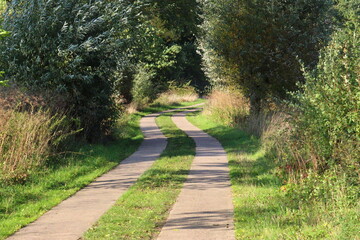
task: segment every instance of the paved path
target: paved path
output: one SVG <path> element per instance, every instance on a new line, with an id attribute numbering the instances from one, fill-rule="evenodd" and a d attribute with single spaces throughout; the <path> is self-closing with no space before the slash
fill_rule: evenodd
<path id="1" fill-rule="evenodd" d="M 141 174 L 148 169 L 164 150 L 167 143 L 166 138 L 161 132 L 157 126 L 155 120 L 161 113 L 151 114 L 141 119 L 140 125 L 145 139 L 137 151 L 132 155 L 123 161 L 114 169 L 98 178 L 92 183 L 55 207 L 46 213 L 34 222 L 23 228 L 7 239 L 11 240 L 77 240 L 98 220 L 101 215 L 105 213 L 130 186 L 134 184 Z M 176 111 L 176 109 L 165 111 L 166 112 Z"/>
<path id="2" fill-rule="evenodd" d="M 171 211 L 166 223 L 158 237 L 158 240 L 234 240 L 235 236 L 233 222 L 233 209 L 227 157 L 225 152 L 220 143 L 215 139 L 194 126 L 185 119 L 188 111 L 174 115 L 172 119 L 176 125 L 188 135 L 194 139 L 196 143 L 196 156 L 193 162 L 189 175 L 177 200 Z"/>

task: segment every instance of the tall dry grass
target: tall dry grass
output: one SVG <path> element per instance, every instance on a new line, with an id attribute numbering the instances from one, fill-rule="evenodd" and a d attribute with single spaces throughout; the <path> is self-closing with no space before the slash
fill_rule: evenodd
<path id="1" fill-rule="evenodd" d="M 184 102 L 189 102 L 196 101 L 199 97 L 194 87 L 193 87 L 188 84 L 187 84 L 180 86 L 170 85 L 169 90 L 166 91 L 162 93 L 152 102 L 151 103 L 150 98 L 145 97 L 142 99 L 138 99 L 134 98 L 134 99 L 131 103 L 126 106 L 125 111 L 130 114 L 134 113 L 149 106 L 150 104 L 161 105 L 171 105 L 178 104 Z"/>
<path id="2" fill-rule="evenodd" d="M 231 90 L 227 89 L 228 90 L 213 90 L 211 94 L 210 94 L 208 98 L 208 102 L 204 109 L 204 115 L 210 115 L 217 121 L 230 126 L 236 126 L 240 124 L 243 124 L 249 113 L 250 108 L 248 99 L 243 96 L 243 94 L 235 90 Z"/>
<path id="3" fill-rule="evenodd" d="M 260 138 L 264 141 L 272 141 L 278 133 L 282 133 L 287 131 L 290 129 L 289 118 L 290 118 L 289 114 L 279 110 L 283 108 L 270 103 L 263 106 L 263 111 L 255 115 L 250 113 L 250 104 L 248 99 L 240 92 L 236 90 L 224 89 L 226 90 L 215 90 L 209 95 L 208 102 L 204 110 L 204 114 L 210 115 L 221 123 L 231 126 L 238 127 L 248 133 L 256 136 Z"/>
<path id="4" fill-rule="evenodd" d="M 245 124 L 241 128 L 247 132 L 260 138 L 265 142 L 269 140 L 273 140 L 275 135 L 276 137 L 278 133 L 284 133 L 290 129 L 290 125 L 288 121 L 290 117 L 288 113 L 277 111 L 263 111 L 256 115 L 249 115 Z"/>
<path id="5" fill-rule="evenodd" d="M 0 95 L 0 122 L 0 181 L 22 181 L 26 179 L 30 173 L 45 163 L 54 148 L 65 138 L 69 135 L 70 129 L 66 121 L 65 116 L 51 114 L 50 111 L 41 110 L 41 107 L 37 106 L 37 101 L 33 102 L 33 107 L 29 101 L 25 105 L 23 101 L 23 96 L 18 98 L 16 95 L 9 95 L 10 90 L 5 93 Z"/>
<path id="6" fill-rule="evenodd" d="M 159 95 L 159 97 L 154 102 L 162 105 L 171 105 L 184 102 L 191 102 L 196 100 L 200 97 L 199 96 L 196 92 L 194 87 L 187 85 L 179 87 L 172 87 L 167 91 Z"/>
<path id="7" fill-rule="evenodd" d="M 64 120 L 65 117 L 51 116 L 49 112 L 45 111 L 19 112 L 15 110 L 0 110 L 0 152 L 1 180 L 24 180 L 35 169 L 43 165 L 51 152 L 52 147 L 58 144 L 63 137 L 65 132 L 63 128 Z"/>

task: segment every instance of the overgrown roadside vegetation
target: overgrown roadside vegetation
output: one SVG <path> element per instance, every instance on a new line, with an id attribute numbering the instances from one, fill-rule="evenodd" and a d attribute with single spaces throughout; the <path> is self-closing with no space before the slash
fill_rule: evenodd
<path id="1" fill-rule="evenodd" d="M 259 158 L 274 163 L 274 170 L 281 181 L 281 198 L 290 221 L 277 222 L 279 226 L 296 226 L 285 235 L 278 238 L 345 238 L 354 238 L 355 223 L 360 217 L 353 212 L 360 207 L 360 47 L 360 0 L 197 0 L 96 1 L 80 0 L 11 0 L 0 0 L 0 65 L 0 179 L 5 185 L 5 197 L 0 209 L 1 216 L 8 216 L 12 209 L 22 208 L 22 198 L 10 194 L 17 186 L 31 184 L 55 169 L 70 165 L 83 166 L 87 160 L 64 160 L 59 154 L 70 150 L 61 146 L 72 146 L 72 142 L 56 144 L 60 139 L 79 130 L 76 139 L 89 143 L 106 142 L 110 146 L 114 136 L 129 134 L 126 130 L 112 131 L 119 117 L 125 122 L 135 114 L 140 115 L 153 109 L 159 111 L 175 101 L 190 100 L 198 94 L 210 93 L 210 100 L 205 112 L 220 124 L 239 128 L 259 139 Z M 157 106 L 141 111 L 159 97 Z M 2 92 L 11 97 L 3 102 Z M 40 196 L 28 194 L 29 201 Z M 15 99 L 16 103 L 9 107 L 3 107 Z M 91 155 L 87 147 L 82 154 Z M 89 145 L 100 146 L 99 155 L 104 150 L 102 145 Z M 315 230 L 313 236 L 305 229 Z M 21 96 L 32 99 L 27 103 Z M 258 157 L 248 155 L 249 159 Z M 125 105 L 131 106 L 124 111 Z"/>
<path id="2" fill-rule="evenodd" d="M 13 233 L 21 227 L 33 221 L 45 212 L 65 199 L 89 183 L 97 177 L 106 172 L 115 166 L 122 160 L 134 152 L 141 142 L 143 137 L 139 128 L 139 121 L 141 117 L 153 112 L 157 112 L 172 108 L 187 106 L 198 103 L 203 102 L 203 100 L 194 101 L 170 106 L 158 105 L 150 107 L 134 114 L 125 115 L 118 121 L 118 133 L 117 140 L 104 144 L 84 144 L 75 149 L 76 153 L 69 154 L 66 156 L 60 155 L 48 160 L 46 165 L 41 168 L 37 169 L 36 174 L 30 174 L 24 182 L 0 182 L 1 186 L 0 191 L 0 240 Z"/>
<path id="3" fill-rule="evenodd" d="M 334 178 L 324 183 L 331 187 L 332 195 L 328 195 L 328 199 L 318 199 L 318 202 L 311 202 L 306 205 L 308 195 L 305 191 L 311 189 L 303 189 L 304 196 L 297 196 L 284 185 L 283 179 L 279 177 L 277 165 L 273 158 L 262 145 L 260 139 L 241 130 L 221 124 L 208 116 L 196 114 L 191 114 L 188 118 L 192 123 L 218 139 L 226 150 L 228 155 L 235 211 L 236 239 L 342 239 L 358 239 L 359 229 L 358 223 L 360 219 L 359 212 L 359 205 L 350 204 L 342 194 L 341 186 Z M 331 198 L 340 200 L 341 205 L 327 205 L 332 203 Z M 320 178 L 310 178 L 316 187 L 320 185 L 315 181 L 321 181 Z M 319 187 L 311 194 L 320 194 L 325 192 Z M 299 204 L 299 198 L 304 197 L 304 202 Z"/>
<path id="4" fill-rule="evenodd" d="M 1 182 L 0 195 L 0 240 L 13 233 L 20 228 L 33 221 L 48 210 L 73 194 L 99 176 L 117 165 L 120 161 L 128 156 L 136 150 L 142 140 L 142 136 L 138 126 L 139 116 L 132 116 L 123 128 L 122 135 L 119 140 L 106 145 L 96 144 L 88 145 L 84 145 L 77 150 L 78 153 L 67 157 L 61 156 L 47 163 L 47 166 L 37 170 L 36 174 L 31 174 L 24 183 L 11 183 Z M 124 131 L 125 126 L 128 131 Z"/>
<path id="5" fill-rule="evenodd" d="M 236 127 L 259 139 L 260 148 L 262 152 L 251 165 L 243 168 L 244 162 L 255 157 L 239 154 L 238 165 L 246 171 L 257 169 L 260 162 L 272 165 L 271 177 L 277 175 L 280 180 L 278 186 L 270 185 L 269 199 L 263 202 L 256 200 L 264 209 L 258 208 L 258 214 L 267 216 L 267 209 L 271 210 L 272 219 L 260 226 L 257 221 L 252 223 L 260 232 L 258 237 L 254 231 L 249 239 L 358 239 L 360 215 L 360 151 L 360 89 L 359 74 L 360 60 L 359 39 L 360 8 L 357 0 L 320 1 L 316 0 L 294 1 L 272 1 L 268 2 L 240 0 L 220 1 L 203 1 L 205 13 L 202 27 L 205 31 L 202 39 L 203 57 L 206 74 L 214 85 L 205 113 L 221 125 Z M 250 212 L 242 215 L 248 224 L 258 216 Z M 283 201 L 283 207 L 277 205 L 276 201 Z M 277 227 L 285 229 L 282 235 Z M 281 189 L 281 193 L 275 194 L 276 189 Z M 236 196 L 235 201 L 241 201 Z"/>
<path id="6" fill-rule="evenodd" d="M 136 184 L 131 187 L 117 202 L 84 236 L 84 239 L 151 239 L 158 233 L 165 222 L 170 209 L 175 202 L 183 183 L 186 179 L 193 159 L 195 154 L 195 142 L 175 126 L 170 117 L 175 113 L 162 114 L 157 119 L 157 123 L 168 139 L 168 143 L 167 147 L 161 156 L 147 172 L 140 177 Z"/>

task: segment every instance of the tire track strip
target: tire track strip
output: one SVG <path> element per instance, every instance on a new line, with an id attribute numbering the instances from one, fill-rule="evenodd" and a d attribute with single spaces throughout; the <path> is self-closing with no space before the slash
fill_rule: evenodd
<path id="1" fill-rule="evenodd" d="M 141 119 L 140 124 L 141 129 L 144 135 L 144 140 L 138 150 L 126 159 L 121 162 L 118 166 L 98 178 L 90 184 L 43 215 L 32 223 L 21 229 L 7 239 L 9 240 L 72 240 L 76 240 L 82 237 L 83 233 L 87 231 L 116 201 L 127 189 L 133 185 L 137 180 L 159 157 L 167 145 L 167 139 L 162 133 L 154 120 L 163 113 L 176 111 L 183 108 L 177 108 L 158 113 L 151 114 L 146 116 Z M 193 106 L 200 106 L 198 104 Z M 192 106 L 184 108 L 191 108 Z"/>
<path id="2" fill-rule="evenodd" d="M 234 240 L 235 236 L 233 218 L 233 207 L 227 155 L 220 143 L 215 139 L 196 127 L 186 120 L 186 114 L 199 110 L 195 109 L 175 114 L 172 118 L 175 124 L 189 136 L 193 138 L 196 144 L 196 155 L 194 160 L 188 177 L 179 196 L 170 213 L 166 223 L 162 229 L 157 239 L 160 240 L 178 240 L 182 239 L 201 240 Z"/>

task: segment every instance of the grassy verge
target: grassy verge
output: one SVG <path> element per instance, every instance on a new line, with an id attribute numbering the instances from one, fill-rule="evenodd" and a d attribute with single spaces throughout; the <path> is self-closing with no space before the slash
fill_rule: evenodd
<path id="1" fill-rule="evenodd" d="M 236 239 L 297 239 L 301 240 L 310 239 L 359 239 L 356 233 L 360 231 L 356 215 L 356 209 L 351 209 L 345 208 L 342 210 L 337 209 L 336 211 L 343 211 L 343 218 L 338 220 L 331 217 L 333 213 L 327 213 L 320 208 L 321 204 L 307 207 L 306 209 L 299 208 L 299 206 L 292 203 L 286 195 L 286 190 L 281 188 L 282 184 L 280 180 L 276 177 L 274 164 L 266 157 L 266 153 L 261 146 L 260 142 L 257 138 L 249 136 L 240 130 L 220 125 L 202 115 L 192 114 L 187 117 L 191 122 L 219 140 L 222 144 L 228 154 L 235 212 Z"/>
<path id="2" fill-rule="evenodd" d="M 136 184 L 134 184 L 100 220 L 97 224 L 84 235 L 84 239 L 150 239 L 159 232 L 166 219 L 169 210 L 180 192 L 183 183 L 186 179 L 195 153 L 195 143 L 180 130 L 175 125 L 171 120 L 170 113 L 161 116 L 156 119 L 163 132 L 168 138 L 168 146 L 161 156 L 147 172 L 139 178 Z"/>
<path id="3" fill-rule="evenodd" d="M 85 186 L 97 177 L 111 169 L 124 159 L 135 151 L 141 142 L 143 137 L 138 126 L 140 116 L 132 116 L 128 123 L 122 126 L 127 130 L 123 130 L 121 138 L 117 141 L 106 145 L 85 145 L 78 150 L 79 153 L 61 160 L 61 163 L 53 164 L 46 169 L 33 175 L 23 184 L 14 184 L 10 185 L 3 183 L 0 189 L 0 239 L 3 239 L 16 231 L 23 226 L 35 220 L 44 213 Z"/>
<path id="4" fill-rule="evenodd" d="M 0 240 L 5 238 L 27 224 L 35 220 L 44 213 L 88 184 L 96 178 L 111 169 L 136 150 L 142 141 L 143 137 L 139 128 L 139 121 L 141 117 L 149 113 L 161 111 L 171 108 L 186 106 L 202 102 L 204 100 L 197 100 L 199 101 L 170 106 L 153 106 L 133 115 L 126 116 L 120 123 L 119 140 L 106 145 L 85 145 L 81 147 L 75 155 L 61 159 L 60 163 L 51 164 L 41 172 L 33 175 L 23 184 L 10 184 L 0 183 Z"/>

